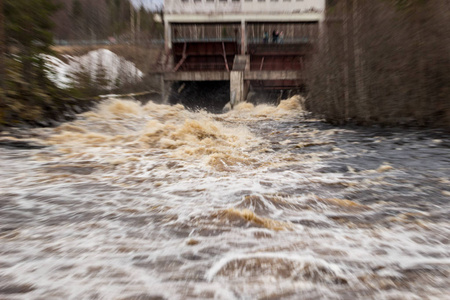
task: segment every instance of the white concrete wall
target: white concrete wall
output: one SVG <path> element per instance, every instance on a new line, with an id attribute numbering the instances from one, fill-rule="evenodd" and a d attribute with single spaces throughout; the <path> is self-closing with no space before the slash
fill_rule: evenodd
<path id="1" fill-rule="evenodd" d="M 164 0 L 164 7 L 165 39 L 165 47 L 167 51 L 172 48 L 171 24 L 176 23 L 184 23 L 188 24 L 203 23 L 241 23 L 242 41 L 241 45 L 242 49 L 241 53 L 246 53 L 246 39 L 245 28 L 247 23 L 258 22 L 288 23 L 291 22 L 319 22 L 323 21 L 325 14 L 325 0 Z"/>
<path id="2" fill-rule="evenodd" d="M 325 0 L 266 0 L 262 1 L 258 0 L 241 0 L 243 4 L 242 5 L 242 13 L 255 13 L 259 12 L 266 13 L 300 13 L 313 12 L 320 13 L 324 12 L 325 4 Z"/>
<path id="3" fill-rule="evenodd" d="M 194 0 L 189 0 L 185 1 L 179 0 L 164 0 L 164 14 L 210 14 L 215 13 L 219 14 L 228 13 L 238 13 L 242 11 L 242 3 L 239 1 L 222 1 L 216 0 L 212 1 L 200 0 L 202 1 Z"/>
<path id="4" fill-rule="evenodd" d="M 236 13 L 242 14 L 251 13 L 258 13 L 265 14 L 269 13 L 273 14 L 302 13 L 323 13 L 325 6 L 325 0 L 241 0 L 237 1 L 229 0 L 224 1 L 220 0 L 164 0 L 164 8 L 165 14 L 213 14 Z"/>

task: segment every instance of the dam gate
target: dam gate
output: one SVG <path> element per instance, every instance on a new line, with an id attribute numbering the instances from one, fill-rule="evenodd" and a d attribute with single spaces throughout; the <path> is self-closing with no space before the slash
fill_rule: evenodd
<path id="1" fill-rule="evenodd" d="M 236 0 L 229 1 L 215 0 L 165 0 L 165 46 L 164 61 L 161 65 L 163 90 L 174 83 L 228 81 L 231 106 L 241 101 L 245 101 L 250 90 L 276 90 L 303 89 L 305 84 L 304 73 L 305 67 L 317 48 L 317 42 L 324 14 L 325 1 L 309 0 L 291 2 L 286 6 L 271 0 L 262 1 Z M 178 84 L 181 90 L 183 85 Z"/>

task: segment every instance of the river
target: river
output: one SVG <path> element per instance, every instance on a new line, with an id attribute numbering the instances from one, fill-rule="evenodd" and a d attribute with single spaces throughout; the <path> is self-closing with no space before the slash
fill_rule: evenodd
<path id="1" fill-rule="evenodd" d="M 226 114 L 187 111 L 181 105 L 167 106 L 150 102 L 146 105 L 126 100 L 105 101 L 92 111 L 79 115 L 75 121 L 53 128 L 3 131 L 0 140 L 0 299 L 365 299 L 446 299 L 450 293 L 450 204 L 450 136 L 438 130 L 427 130 L 335 127 L 309 117 L 302 111 L 299 96 L 280 102 L 278 107 L 243 103 Z"/>

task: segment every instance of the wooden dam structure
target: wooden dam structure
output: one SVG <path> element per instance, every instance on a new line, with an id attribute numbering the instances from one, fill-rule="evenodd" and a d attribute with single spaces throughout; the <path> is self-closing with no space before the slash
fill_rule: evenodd
<path id="1" fill-rule="evenodd" d="M 164 0 L 165 53 L 162 65 L 162 82 L 164 91 L 175 82 L 195 82 L 228 81 L 231 106 L 246 99 L 250 88 L 256 90 L 282 90 L 302 88 L 305 84 L 303 70 L 317 47 L 316 43 L 324 17 L 325 0 Z"/>

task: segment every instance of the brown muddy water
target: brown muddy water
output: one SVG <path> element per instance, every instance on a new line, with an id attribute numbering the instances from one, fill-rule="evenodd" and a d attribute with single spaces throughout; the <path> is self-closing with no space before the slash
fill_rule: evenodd
<path id="1" fill-rule="evenodd" d="M 281 102 L 278 107 L 242 103 L 233 111 L 220 115 L 187 111 L 181 105 L 171 106 L 116 100 L 106 101 L 93 111 L 79 115 L 77 120 L 59 127 L 2 133 L 0 139 L 0 299 L 450 299 L 450 225 L 449 221 L 450 179 L 450 137 L 438 131 L 393 130 L 335 127 L 304 117 L 298 96 Z"/>

